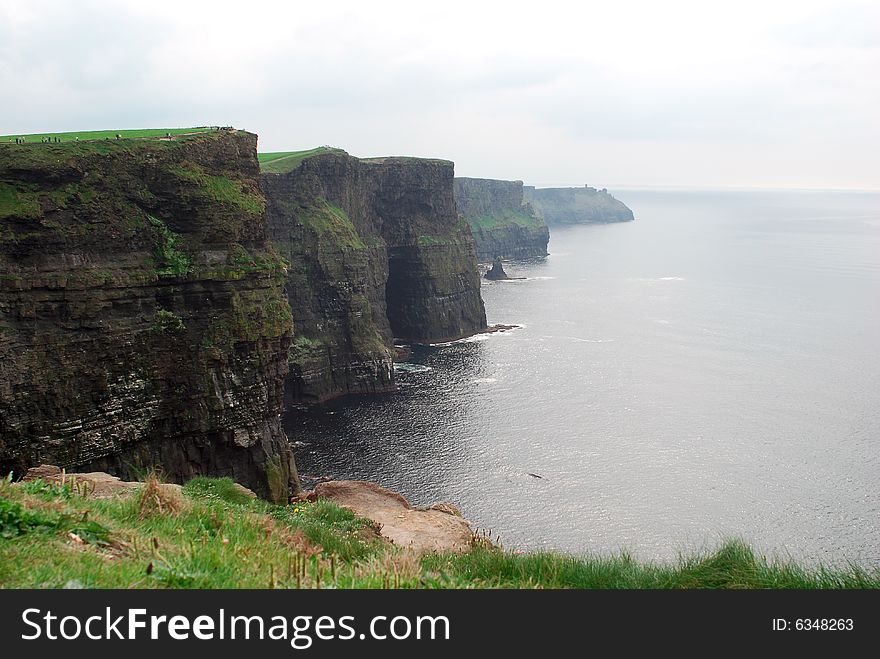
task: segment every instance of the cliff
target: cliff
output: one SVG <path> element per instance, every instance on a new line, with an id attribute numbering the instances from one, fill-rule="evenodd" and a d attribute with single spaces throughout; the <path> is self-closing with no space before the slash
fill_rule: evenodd
<path id="1" fill-rule="evenodd" d="M 525 197 L 549 226 L 584 223 L 604 223 L 630 221 L 635 220 L 632 211 L 624 204 L 608 193 L 606 189 L 599 190 L 588 186 L 581 188 L 535 188 L 527 185 L 524 189 Z"/>
<path id="2" fill-rule="evenodd" d="M 490 262 L 497 257 L 504 258 L 527 258 L 547 255 L 547 245 L 549 241 L 549 232 L 545 222 L 523 198 L 523 181 L 510 181 L 457 177 L 454 186 L 456 203 L 459 212 L 469 224 L 474 238 L 477 258 L 481 262 Z"/>
<path id="3" fill-rule="evenodd" d="M 260 181 L 268 203 L 269 232 L 276 248 L 291 264 L 287 274 L 285 289 L 292 310 L 296 336 L 288 352 L 290 371 L 286 388 L 287 399 L 293 402 L 318 402 L 344 394 L 380 392 L 393 389 L 392 335 L 386 314 L 385 289 L 388 277 L 387 247 L 370 225 L 360 189 L 364 186 L 358 164 L 353 158 L 344 155 L 323 157 L 285 174 L 263 174 Z M 363 225 L 359 231 L 353 220 Z"/>
<path id="4" fill-rule="evenodd" d="M 290 375 L 287 389 L 293 402 L 309 402 L 346 394 L 393 389 L 392 338 L 410 342 L 437 342 L 473 334 L 487 327 L 472 239 L 467 226 L 457 218 L 453 194 L 453 163 L 446 161 L 409 158 L 358 159 L 338 150 L 312 150 L 306 158 L 295 154 L 276 159 L 272 172 L 261 175 L 261 183 L 268 202 L 269 230 L 277 249 L 292 263 L 285 288 L 291 305 L 296 338 L 290 351 Z"/>
<path id="5" fill-rule="evenodd" d="M 286 266 L 267 241 L 265 201 L 259 189 L 255 134 L 225 130 L 159 140 L 84 141 L 55 144 L 0 144 L 0 474 L 41 463 L 134 476 L 144 468 L 157 464 L 169 479 L 181 481 L 197 474 L 228 475 L 271 500 L 286 500 L 289 489 L 298 487 L 292 455 L 279 421 L 291 328 L 290 309 L 282 291 Z"/>

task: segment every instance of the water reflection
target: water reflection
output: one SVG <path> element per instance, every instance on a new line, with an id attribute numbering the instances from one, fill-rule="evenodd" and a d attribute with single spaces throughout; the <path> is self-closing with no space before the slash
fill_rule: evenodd
<path id="1" fill-rule="evenodd" d="M 512 547 L 604 552 L 625 548 L 642 557 L 666 559 L 733 535 L 743 537 L 764 551 L 807 560 L 880 565 L 880 495 L 875 484 L 880 468 L 880 375 L 880 195 L 628 193 L 638 220 L 632 223 L 553 230 L 549 259 L 506 264 L 507 273 L 525 280 L 483 283 L 489 322 L 522 325 L 520 329 L 444 347 L 415 349 L 412 367 L 399 371 L 400 392 L 306 414 L 288 413 L 284 422 L 292 439 L 308 443 L 296 451 L 303 474 L 373 480 L 398 491 L 418 505 L 453 500 L 477 526 L 494 530 Z"/>

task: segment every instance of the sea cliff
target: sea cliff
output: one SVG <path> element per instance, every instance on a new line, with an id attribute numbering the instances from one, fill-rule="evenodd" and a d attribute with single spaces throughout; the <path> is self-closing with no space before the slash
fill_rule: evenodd
<path id="1" fill-rule="evenodd" d="M 599 190 L 586 185 L 582 188 L 536 188 L 528 185 L 524 189 L 525 199 L 530 202 L 536 211 L 546 222 L 548 226 L 584 223 L 606 223 L 630 221 L 634 220 L 633 212 L 624 204 L 608 193 L 606 189 Z"/>
<path id="2" fill-rule="evenodd" d="M 255 135 L 240 131 L 220 130 L 168 139 L 99 140 L 53 144 L 0 144 L 0 473 L 22 473 L 30 465 L 50 463 L 69 468 L 109 470 L 127 478 L 157 464 L 168 479 L 182 481 L 198 474 L 228 475 L 271 500 L 284 500 L 298 485 L 293 458 L 279 420 L 291 333 L 291 310 L 282 291 L 287 267 L 266 239 L 266 205 L 259 186 Z"/>
<path id="3" fill-rule="evenodd" d="M 457 177 L 455 181 L 455 195 L 458 211 L 468 223 L 474 236 L 476 255 L 480 262 L 491 262 L 497 257 L 508 259 L 537 257 L 547 255 L 549 232 L 545 222 L 524 199 L 522 181 L 508 181 L 488 179 Z"/>
<path id="4" fill-rule="evenodd" d="M 260 180 L 268 203 L 270 235 L 280 253 L 291 263 L 285 287 L 292 309 L 296 337 L 289 352 L 290 368 L 287 391 L 291 402 L 313 402 L 348 394 L 393 390 L 393 341 L 431 343 L 463 337 L 485 329 L 486 323 L 472 238 L 468 226 L 457 217 L 453 193 L 453 165 L 450 161 L 410 158 L 357 159 L 339 150 L 316 149 L 303 156 L 288 156 L 265 168 Z"/>

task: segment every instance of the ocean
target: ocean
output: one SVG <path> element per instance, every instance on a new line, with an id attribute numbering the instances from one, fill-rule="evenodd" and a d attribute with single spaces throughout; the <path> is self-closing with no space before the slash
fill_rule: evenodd
<path id="1" fill-rule="evenodd" d="M 553 550 L 577 554 L 627 551 L 639 558 L 665 561 L 739 537 L 766 555 L 811 563 L 880 565 L 880 193 L 820 192 L 700 192 L 631 190 L 616 195 L 635 212 L 636 222 L 552 228 L 548 258 L 504 264 L 513 281 L 482 283 L 489 323 L 517 324 L 518 329 L 440 346 L 415 348 L 412 361 L 398 367 L 399 392 L 374 398 L 358 398 L 307 412 L 288 410 L 284 419 L 302 475 L 372 480 L 401 493 L 417 506 L 448 500 L 460 506 L 465 517 L 513 550 Z"/>

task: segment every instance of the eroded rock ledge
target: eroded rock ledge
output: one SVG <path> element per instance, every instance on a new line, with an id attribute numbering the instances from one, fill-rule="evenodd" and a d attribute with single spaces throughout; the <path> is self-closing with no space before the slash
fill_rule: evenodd
<path id="1" fill-rule="evenodd" d="M 399 494 L 367 481 L 331 481 L 318 484 L 308 497 L 311 501 L 320 498 L 328 499 L 351 510 L 359 516 L 370 519 L 380 526 L 380 535 L 398 546 L 420 553 L 450 551 L 467 551 L 472 547 L 473 535 L 468 522 L 464 520 L 456 507 L 447 503 L 436 504 L 426 509 L 414 509 L 406 499 Z"/>

